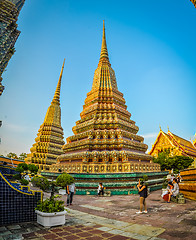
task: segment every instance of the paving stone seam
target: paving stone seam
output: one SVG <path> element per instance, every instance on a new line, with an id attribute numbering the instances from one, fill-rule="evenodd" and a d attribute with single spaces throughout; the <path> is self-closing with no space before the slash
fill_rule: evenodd
<path id="1" fill-rule="evenodd" d="M 148 240 L 153 239 L 153 238 L 158 240 L 159 239 L 161 240 L 161 238 L 157 238 L 157 236 L 164 232 L 166 230 L 164 228 L 160 228 L 154 227 L 148 225 L 148 227 L 150 227 L 155 230 L 159 230 L 160 231 L 156 234 L 155 232 L 155 235 L 149 236 L 139 234 L 130 229 L 126 229 L 126 227 L 130 227 L 134 225 L 139 227 L 144 228 L 145 225 L 130 223 L 125 222 L 116 220 L 114 219 L 110 219 L 103 217 L 98 216 L 91 214 L 86 213 L 78 211 L 79 210 L 68 209 L 70 215 L 75 217 L 76 218 L 83 219 L 83 220 L 92 222 L 98 224 L 102 225 L 104 227 L 100 227 L 103 229 L 105 227 L 110 229 L 112 230 L 107 231 L 108 230 L 104 231 L 110 233 L 110 232 L 111 231 L 115 231 L 116 230 L 121 231 L 117 234 L 123 236 L 130 237 L 134 239 L 143 240 Z M 115 233 L 111 232 L 113 234 Z"/>

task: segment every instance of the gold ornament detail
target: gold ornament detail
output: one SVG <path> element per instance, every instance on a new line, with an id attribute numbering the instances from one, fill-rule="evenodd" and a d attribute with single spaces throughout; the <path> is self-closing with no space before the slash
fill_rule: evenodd
<path id="1" fill-rule="evenodd" d="M 100 57 L 97 69 L 95 70 L 92 87 L 91 91 L 87 95 L 83 109 L 80 115 L 81 119 L 77 121 L 75 126 L 72 128 L 74 135 L 67 138 L 67 143 L 63 147 L 64 154 L 60 155 L 57 159 L 58 163 L 50 167 L 50 171 L 55 171 L 69 165 L 72 169 L 68 172 L 86 172 L 95 173 L 118 172 L 122 172 L 143 171 L 143 165 L 153 165 L 158 172 L 160 170 L 158 164 L 150 163 L 152 157 L 145 153 L 148 147 L 147 145 L 143 143 L 144 139 L 143 137 L 137 135 L 139 128 L 136 126 L 134 121 L 130 119 L 131 115 L 127 110 L 127 106 L 125 104 L 125 100 L 122 93 L 118 89 L 114 70 L 112 68 L 110 63 L 106 41 L 105 26 L 103 22 L 103 33 Z M 135 162 L 138 162 L 138 169 L 135 168 Z M 77 169 L 79 165 L 81 169 Z"/>

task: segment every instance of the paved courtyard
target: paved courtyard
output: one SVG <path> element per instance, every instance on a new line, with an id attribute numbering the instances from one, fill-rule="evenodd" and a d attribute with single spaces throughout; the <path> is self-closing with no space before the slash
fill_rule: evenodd
<path id="1" fill-rule="evenodd" d="M 161 191 L 157 191 L 152 193 L 151 193 L 147 200 L 148 208 L 148 214 L 136 214 L 139 208 L 139 196 L 137 195 L 122 196 L 100 197 L 87 195 L 83 196 L 74 195 L 73 205 L 67 208 L 68 212 L 66 218 L 66 223 L 64 226 L 60 226 L 47 229 L 35 223 L 26 223 L 0 227 L 0 240 L 13 239 L 66 239 L 70 240 L 85 239 L 99 240 L 103 239 L 118 240 L 131 239 L 148 240 L 164 240 L 162 239 L 173 240 L 179 239 L 188 240 L 196 240 L 196 202 L 188 199 L 185 204 L 167 203 L 160 198 Z M 66 195 L 61 198 L 66 200 Z"/>

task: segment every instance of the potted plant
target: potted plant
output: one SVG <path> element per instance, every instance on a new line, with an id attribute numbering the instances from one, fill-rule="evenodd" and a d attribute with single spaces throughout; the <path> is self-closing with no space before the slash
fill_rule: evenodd
<path id="1" fill-rule="evenodd" d="M 36 208 L 37 218 L 37 222 L 41 225 L 45 227 L 50 227 L 60 225 L 64 225 L 65 223 L 65 217 L 66 211 L 64 208 L 64 201 L 55 199 L 59 197 L 58 195 L 56 196 L 52 196 L 48 199 L 46 199 L 38 204 Z"/>
<path id="2" fill-rule="evenodd" d="M 64 207 L 64 201 L 57 199 L 57 198 L 61 197 L 58 195 L 54 196 L 56 189 L 57 191 L 57 187 L 65 187 L 71 183 L 73 181 L 74 181 L 73 177 L 68 174 L 64 173 L 57 177 L 56 181 L 48 181 L 45 177 L 41 177 L 35 176 L 32 180 L 33 185 L 38 187 L 44 191 L 50 190 L 49 191 L 51 192 L 51 196 L 38 204 L 36 208 L 37 218 L 37 222 L 41 225 L 45 227 L 50 227 L 60 225 L 64 225 L 65 223 L 65 217 L 66 211 Z"/>

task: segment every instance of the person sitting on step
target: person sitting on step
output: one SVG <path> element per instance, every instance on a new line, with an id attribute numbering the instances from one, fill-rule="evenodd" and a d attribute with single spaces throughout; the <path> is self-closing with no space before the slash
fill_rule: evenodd
<path id="1" fill-rule="evenodd" d="M 171 196 L 176 197 L 179 193 L 179 187 L 177 181 L 176 177 L 175 179 L 174 177 L 172 184 L 173 182 L 173 189 L 170 189 L 169 191 L 169 195 L 168 204 L 170 202 L 171 198 Z"/>
<path id="2" fill-rule="evenodd" d="M 98 196 L 102 195 L 103 197 L 104 193 L 104 188 L 102 183 L 99 183 L 98 190 Z"/>

